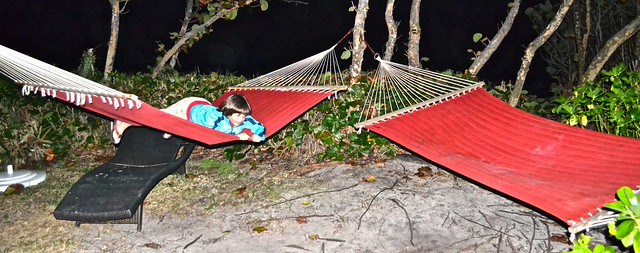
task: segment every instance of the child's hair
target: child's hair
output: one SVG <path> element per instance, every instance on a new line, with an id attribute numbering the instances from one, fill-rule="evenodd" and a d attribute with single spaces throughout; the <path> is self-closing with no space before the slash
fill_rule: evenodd
<path id="1" fill-rule="evenodd" d="M 222 112 L 224 116 L 229 116 L 235 113 L 238 113 L 246 115 L 250 115 L 252 112 L 251 106 L 243 95 L 237 94 L 232 94 L 221 104 L 218 110 Z"/>

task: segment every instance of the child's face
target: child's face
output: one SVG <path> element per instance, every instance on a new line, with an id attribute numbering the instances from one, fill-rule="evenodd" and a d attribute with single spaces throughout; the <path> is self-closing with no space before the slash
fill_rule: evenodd
<path id="1" fill-rule="evenodd" d="M 245 114 L 238 113 L 234 113 L 228 117 L 232 126 L 237 126 L 239 125 L 245 120 L 246 116 Z"/>

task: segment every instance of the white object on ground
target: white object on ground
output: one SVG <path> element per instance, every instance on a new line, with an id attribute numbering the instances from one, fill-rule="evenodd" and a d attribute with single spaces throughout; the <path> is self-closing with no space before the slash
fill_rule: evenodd
<path id="1" fill-rule="evenodd" d="M 33 186 L 38 184 L 44 181 L 46 177 L 46 173 L 45 172 L 26 170 L 18 170 L 14 171 L 12 165 L 8 165 L 6 171 L 0 173 L 0 192 L 4 192 L 8 186 L 15 184 L 21 184 L 25 187 Z"/>

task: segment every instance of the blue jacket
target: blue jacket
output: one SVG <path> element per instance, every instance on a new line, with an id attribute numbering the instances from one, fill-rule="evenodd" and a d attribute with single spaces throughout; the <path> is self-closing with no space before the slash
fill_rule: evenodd
<path id="1" fill-rule="evenodd" d="M 266 130 L 263 124 L 259 122 L 249 115 L 247 115 L 244 121 L 238 126 L 233 127 L 230 122 L 229 119 L 220 112 L 217 107 L 209 105 L 199 104 L 201 105 L 194 105 L 189 112 L 190 121 L 225 133 L 236 135 L 241 133 L 244 129 L 248 129 L 254 134 L 260 136 L 262 141 L 264 141 Z"/>

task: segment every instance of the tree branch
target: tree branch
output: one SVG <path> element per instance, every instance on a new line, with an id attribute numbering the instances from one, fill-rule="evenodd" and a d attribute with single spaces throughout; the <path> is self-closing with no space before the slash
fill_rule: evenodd
<path id="1" fill-rule="evenodd" d="M 602 48 L 596 55 L 585 72 L 584 79 L 583 77 L 582 83 L 585 83 L 589 81 L 593 81 L 597 76 L 600 71 L 609 58 L 617 49 L 620 46 L 640 30 L 640 12 L 637 17 L 628 24 L 609 39 Z"/>
<path id="2" fill-rule="evenodd" d="M 476 59 L 469 68 L 469 72 L 474 76 L 476 75 L 489 59 L 491 56 L 497 49 L 503 40 L 509 32 L 519 11 L 521 0 L 515 0 L 510 10 L 509 11 L 504 23 L 494 37 L 489 43 L 483 51 L 478 55 Z"/>

